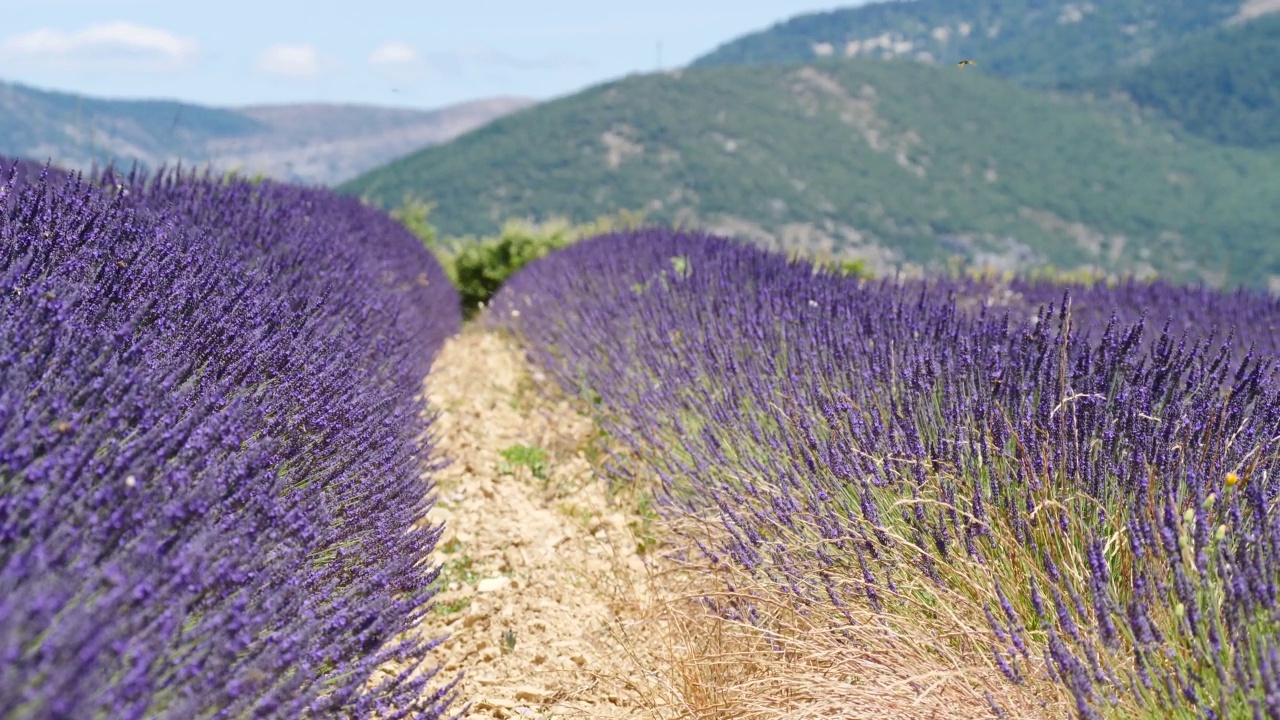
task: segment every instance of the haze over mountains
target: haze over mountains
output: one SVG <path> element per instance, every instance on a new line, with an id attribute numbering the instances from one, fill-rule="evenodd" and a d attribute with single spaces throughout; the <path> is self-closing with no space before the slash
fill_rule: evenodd
<path id="1" fill-rule="evenodd" d="M 489 98 L 433 110 L 417 110 L 351 105 L 310 104 L 220 108 L 166 101 L 110 100 L 42 90 L 0 81 L 0 155 L 15 155 L 79 169 L 112 160 L 152 167 L 181 160 L 185 166 L 210 164 L 217 170 L 236 170 L 306 184 L 334 184 L 426 146 L 444 142 L 497 118 L 533 104 L 532 100 L 520 98 Z"/>
<path id="2" fill-rule="evenodd" d="M 877 267 L 938 266 L 954 256 L 1011 270 L 1043 265 L 1165 275 L 1183 280 L 1280 287 L 1280 152 L 1269 129 L 1280 125 L 1280 55 L 1274 52 L 1280 21 L 1263 3 L 1220 0 L 1118 0 L 1102 8 L 1089 3 L 918 0 L 875 4 L 797 18 L 727 43 L 681 71 L 627 77 L 545 103 L 365 174 L 341 187 L 389 206 L 411 193 L 438 203 L 432 218 L 446 234 L 490 234 L 510 216 L 585 220 L 624 209 L 645 211 L 648 219 L 731 233 L 773 246 L 800 246 L 870 259 Z M 970 56 L 979 64 L 962 70 L 951 63 Z M 1199 83 L 1181 81 L 1194 61 Z"/>

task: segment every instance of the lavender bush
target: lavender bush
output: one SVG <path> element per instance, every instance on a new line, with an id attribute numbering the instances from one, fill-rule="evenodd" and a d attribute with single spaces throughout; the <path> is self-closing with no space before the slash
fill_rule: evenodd
<path id="1" fill-rule="evenodd" d="M 491 321 L 523 338 L 533 360 L 598 409 L 604 429 L 634 450 L 641 469 L 658 475 L 668 515 L 718 518 L 719 541 L 695 539 L 709 558 L 751 570 L 800 602 L 826 603 L 838 625 L 842 609 L 858 604 L 941 614 L 939 589 L 967 595 L 986 611 L 992 662 L 1015 684 L 1043 674 L 1067 687 L 1080 717 L 1280 717 L 1279 521 L 1275 512 L 1280 395 L 1273 365 L 1277 304 L 1264 296 L 1137 284 L 1075 290 L 1026 284 L 1002 311 L 989 298 L 990 287 L 968 281 L 858 282 L 715 236 L 652 230 L 605 235 L 554 253 L 519 272 L 494 299 Z M 747 604 L 720 610 L 751 621 L 755 609 Z"/>
<path id="2" fill-rule="evenodd" d="M 1147 317 L 1162 324 L 1168 322 L 1173 333 L 1199 335 L 1212 328 L 1235 328 L 1233 351 L 1240 356 L 1251 349 L 1261 357 L 1280 356 L 1280 299 L 1242 288 L 1226 291 L 1205 287 L 1175 286 L 1163 281 L 1144 281 L 1132 278 L 1110 281 L 1064 284 L 1015 276 L 1006 282 L 967 278 L 953 284 L 962 306 L 978 298 L 986 300 L 992 309 L 1032 318 L 1041 307 L 1060 301 L 1065 290 L 1071 294 L 1073 322 L 1079 328 L 1097 331 L 1106 326 L 1114 313 L 1117 323 L 1127 325 Z M 1154 341 L 1156 335 L 1148 332 L 1143 338 L 1148 342 Z"/>
<path id="3" fill-rule="evenodd" d="M 24 158 L 10 158 L 0 155 L 0 178 L 7 178 L 12 175 L 12 181 L 18 186 L 38 180 L 42 175 L 52 181 L 63 181 L 70 175 L 65 171 L 47 164 L 43 165 Z"/>
<path id="4" fill-rule="evenodd" d="M 434 643 L 400 637 L 426 611 L 436 570 L 426 561 L 440 530 L 422 523 L 431 487 L 422 475 L 435 456 L 420 384 L 442 342 L 460 326 L 458 299 L 439 265 L 411 234 L 381 214 L 321 190 L 166 172 L 149 179 L 106 172 L 91 185 L 73 177 L 33 182 L 30 169 L 0 186 L 0 715 L 7 718 L 440 717 L 452 699 L 452 682 L 427 690 L 436 670 L 419 668 Z M 411 669 L 396 677 L 374 682 L 373 670 L 391 659 Z"/>

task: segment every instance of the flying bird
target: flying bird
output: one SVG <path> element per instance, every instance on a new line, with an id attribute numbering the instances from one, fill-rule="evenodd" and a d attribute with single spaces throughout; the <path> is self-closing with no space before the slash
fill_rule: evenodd
<path id="1" fill-rule="evenodd" d="M 961 67 L 975 64 L 974 61 L 967 59 L 963 59 L 957 63 L 957 66 Z"/>

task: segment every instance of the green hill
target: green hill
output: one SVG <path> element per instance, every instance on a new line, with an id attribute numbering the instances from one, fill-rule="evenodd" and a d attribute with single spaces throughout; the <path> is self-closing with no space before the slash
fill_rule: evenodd
<path id="1" fill-rule="evenodd" d="M 962 4 L 951 0 L 898 0 L 797 16 L 764 30 L 736 38 L 695 60 L 690 67 L 754 64 L 793 64 L 811 61 L 819 55 L 886 58 L 899 57 L 950 64 L 962 58 L 977 59 L 975 70 L 1033 86 L 1106 93 L 1121 92 L 1139 105 L 1157 111 L 1195 135 L 1222 144 L 1257 147 L 1280 144 L 1280 52 L 1280 4 L 1272 0 L 1114 0 L 1105 4 L 1059 0 L 976 0 Z"/>
<path id="2" fill-rule="evenodd" d="M 1218 143 L 1257 148 L 1280 145 L 1280 51 L 1280 15 L 1269 15 L 1249 22 L 1204 33 L 1173 45 L 1159 54 L 1147 65 L 1079 84 L 1077 88 L 1098 91 L 1121 91 L 1142 106 L 1156 110 L 1179 124 L 1190 133 Z"/>
<path id="3" fill-rule="evenodd" d="M 1280 274 L 1280 208 L 1273 201 L 1280 189 L 1278 154 L 1226 148 L 1179 136 L 1135 113 L 1097 112 L 1083 99 L 1034 92 L 982 74 L 906 61 L 828 60 L 804 66 L 713 67 L 668 74 L 633 76 L 513 114 L 450 142 L 403 158 L 341 186 L 390 207 L 410 193 L 439 203 L 432 217 L 444 234 L 495 233 L 503 218 L 564 216 L 580 222 L 623 209 L 644 210 L 651 221 L 689 224 L 760 240 L 764 244 L 843 250 L 881 265 L 942 263 L 950 253 L 1010 267 L 1041 265 L 1154 271 L 1177 278 L 1264 285 Z"/>
<path id="4" fill-rule="evenodd" d="M 793 64 L 811 61 L 820 55 L 871 57 L 906 57 L 950 64 L 966 57 L 976 59 L 982 70 L 1026 84 L 1051 85 L 1114 72 L 1118 68 L 1144 64 L 1156 51 L 1192 34 L 1220 26 L 1241 14 L 1242 0 L 1108 0 L 1102 3 L 1065 0 L 916 0 L 883 2 L 798 16 L 757 32 L 730 41 L 694 61 L 691 67 L 748 64 Z"/>

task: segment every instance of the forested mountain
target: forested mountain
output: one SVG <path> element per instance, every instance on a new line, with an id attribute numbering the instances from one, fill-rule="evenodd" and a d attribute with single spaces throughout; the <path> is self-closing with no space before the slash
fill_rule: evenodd
<path id="1" fill-rule="evenodd" d="M 410 193 L 439 203 L 432 219 L 448 234 L 493 233 L 507 216 L 564 216 L 579 222 L 622 209 L 644 210 L 649 219 L 733 233 L 768 244 L 832 249 L 868 258 L 882 266 L 943 263 L 950 254 L 1008 268 L 1048 264 L 1160 273 L 1186 279 L 1264 284 L 1279 275 L 1280 169 L 1276 154 L 1221 147 L 1183 134 L 1133 108 L 1024 88 L 990 75 L 902 60 L 830 59 L 799 66 L 723 66 L 625 78 L 496 121 L 444 145 L 425 149 L 341 186 L 390 207 Z"/>

